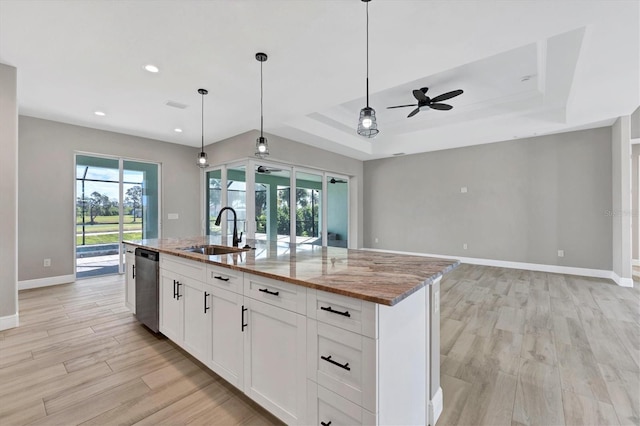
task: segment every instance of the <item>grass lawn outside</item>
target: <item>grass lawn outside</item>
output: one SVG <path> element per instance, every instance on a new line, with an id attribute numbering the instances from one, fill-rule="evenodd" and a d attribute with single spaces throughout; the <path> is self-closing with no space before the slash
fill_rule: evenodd
<path id="1" fill-rule="evenodd" d="M 104 234 L 95 235 L 87 234 L 85 236 L 85 245 L 103 244 L 116 243 L 120 242 L 118 232 L 114 233 Z M 124 233 L 123 238 L 127 240 L 137 240 L 142 239 L 142 231 L 138 232 L 130 232 Z M 82 236 L 81 234 L 77 236 L 76 242 L 77 246 L 82 246 Z"/>

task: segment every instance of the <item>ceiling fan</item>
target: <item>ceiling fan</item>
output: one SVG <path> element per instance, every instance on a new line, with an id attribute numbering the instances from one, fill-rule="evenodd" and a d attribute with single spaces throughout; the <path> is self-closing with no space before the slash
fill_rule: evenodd
<path id="1" fill-rule="evenodd" d="M 418 102 L 417 104 L 411 104 L 386 107 L 390 109 L 408 107 L 417 107 L 406 117 L 409 118 L 417 114 L 423 107 L 427 107 L 438 110 L 451 110 L 453 106 L 439 102 L 458 96 L 463 93 L 463 90 L 456 90 L 442 94 L 433 98 L 429 98 L 426 94 L 429 89 L 426 87 L 412 91 L 413 95 Z"/>
<path id="2" fill-rule="evenodd" d="M 347 181 L 333 178 L 332 177 L 329 181 L 329 183 L 333 184 L 340 183 L 347 183 Z"/>
<path id="3" fill-rule="evenodd" d="M 273 168 L 269 168 L 265 166 L 259 165 L 256 170 L 258 172 L 256 173 L 269 174 L 272 172 L 279 172 L 283 170 L 281 169 Z"/>

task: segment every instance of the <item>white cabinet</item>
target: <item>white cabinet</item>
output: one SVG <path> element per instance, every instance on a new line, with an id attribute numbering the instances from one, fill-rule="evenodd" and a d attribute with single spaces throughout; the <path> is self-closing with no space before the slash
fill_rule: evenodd
<path id="1" fill-rule="evenodd" d="M 377 425 L 377 421 L 376 416 L 359 406 L 311 381 L 307 384 L 308 399 L 307 403 L 309 415 L 309 419 L 308 423 L 313 425 L 330 426 Z"/>
<path id="2" fill-rule="evenodd" d="M 209 358 L 206 364 L 215 372 L 236 387 L 242 391 L 244 385 L 243 364 L 244 340 L 242 330 L 243 306 L 243 295 L 212 286 L 210 300 L 211 329 L 209 343 Z"/>
<path id="3" fill-rule="evenodd" d="M 135 313 L 136 302 L 135 297 L 136 293 L 135 278 L 135 247 L 124 243 L 125 257 L 125 304 L 134 315 Z"/>
<path id="4" fill-rule="evenodd" d="M 184 293 L 184 314 L 183 347 L 197 359 L 206 364 L 209 358 L 208 354 L 212 323 L 211 318 L 211 286 L 195 280 L 187 278 L 182 278 Z"/>
<path id="5" fill-rule="evenodd" d="M 301 315 L 245 296 L 244 301 L 245 306 L 244 351 L 244 392 L 250 397 L 276 416 L 288 424 L 306 424 L 306 376 L 305 371 L 306 349 L 306 317 Z"/>
<path id="6" fill-rule="evenodd" d="M 159 323 L 159 331 L 176 343 L 182 346 L 183 338 L 183 319 L 184 305 L 183 300 L 184 290 L 181 288 L 179 275 L 162 268 L 160 270 L 160 300 Z"/>

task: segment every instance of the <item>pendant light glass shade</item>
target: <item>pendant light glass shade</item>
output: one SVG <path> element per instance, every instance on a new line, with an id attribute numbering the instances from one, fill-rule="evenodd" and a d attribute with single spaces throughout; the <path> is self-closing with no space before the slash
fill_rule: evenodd
<path id="1" fill-rule="evenodd" d="M 371 138 L 375 137 L 379 132 L 377 128 L 376 113 L 374 109 L 369 107 L 361 108 L 358 126 L 357 133 L 362 136 L 366 137 Z"/>
<path id="2" fill-rule="evenodd" d="M 262 64 L 267 60 L 268 56 L 264 53 L 258 52 L 260 53 L 256 53 L 255 57 L 260 63 L 260 88 L 261 92 L 260 97 L 261 120 L 260 127 L 260 137 L 256 141 L 255 156 L 262 159 L 269 155 L 269 151 L 267 139 L 263 135 L 263 79 Z"/>
<path id="3" fill-rule="evenodd" d="M 202 113 L 201 126 L 202 126 L 201 131 L 201 151 L 198 155 L 196 164 L 201 168 L 205 168 L 209 166 L 208 159 L 206 152 L 204 152 L 204 96 L 208 94 L 208 91 L 205 89 L 198 89 L 198 93 L 202 95 L 202 110 L 201 108 Z"/>
<path id="4" fill-rule="evenodd" d="M 269 150 L 266 137 L 261 136 L 256 139 L 256 145 L 255 156 L 259 157 L 260 158 L 264 158 L 269 155 Z"/>
<path id="5" fill-rule="evenodd" d="M 369 25 L 368 4 L 371 0 L 362 0 L 362 2 L 366 3 L 366 106 L 360 110 L 357 132 L 360 135 L 364 137 L 371 138 L 375 137 L 379 132 L 377 127 L 376 114 L 375 110 L 369 106 Z"/>

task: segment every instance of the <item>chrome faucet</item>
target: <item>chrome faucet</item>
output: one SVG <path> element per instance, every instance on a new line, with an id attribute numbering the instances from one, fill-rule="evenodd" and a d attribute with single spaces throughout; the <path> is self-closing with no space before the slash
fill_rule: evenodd
<path id="1" fill-rule="evenodd" d="M 236 212 L 233 208 L 229 207 L 223 207 L 220 211 L 215 222 L 215 225 L 218 226 L 220 225 L 222 214 L 225 210 L 230 210 L 233 214 L 234 218 L 233 235 L 233 246 L 239 246 L 240 243 L 242 238 L 243 233 L 241 232 L 239 237 L 238 238 L 237 227 L 237 216 Z"/>

